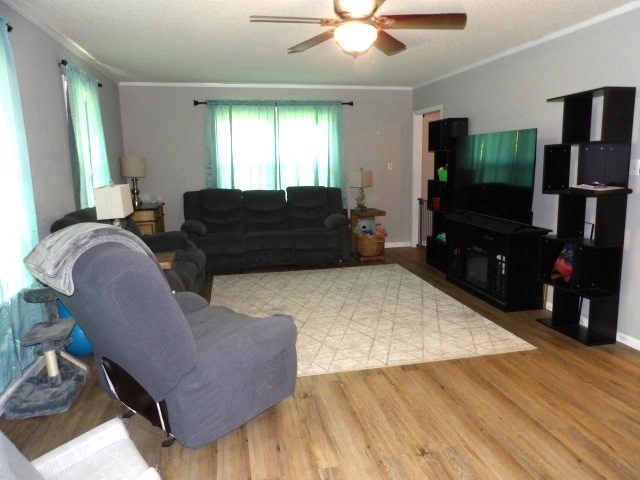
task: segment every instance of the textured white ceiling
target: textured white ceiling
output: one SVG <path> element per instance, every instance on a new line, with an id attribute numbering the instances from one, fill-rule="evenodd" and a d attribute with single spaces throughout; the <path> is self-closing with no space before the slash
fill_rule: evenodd
<path id="1" fill-rule="evenodd" d="M 639 7 L 640 1 L 609 0 L 386 0 L 378 14 L 436 13 L 467 12 L 468 20 L 465 30 L 395 30 L 390 32 L 408 46 L 406 51 L 389 57 L 374 49 L 355 59 L 343 53 L 332 40 L 299 54 L 287 54 L 287 48 L 322 32 L 326 27 L 304 24 L 249 23 L 249 15 L 308 16 L 334 18 L 332 0 L 279 0 L 259 1 L 226 0 L 2 0 L 8 5 L 76 51 L 83 51 L 100 64 L 103 71 L 116 81 L 155 82 L 256 83 L 415 87 L 541 38 L 595 19 Z"/>

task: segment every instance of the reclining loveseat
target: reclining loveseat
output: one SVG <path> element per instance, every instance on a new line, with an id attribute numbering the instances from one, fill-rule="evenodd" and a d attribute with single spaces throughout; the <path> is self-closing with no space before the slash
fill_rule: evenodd
<path id="1" fill-rule="evenodd" d="M 184 193 L 184 211 L 185 221 L 181 228 L 197 246 L 206 253 L 206 271 L 216 274 L 237 272 L 250 269 L 279 266 L 312 266 L 334 264 L 348 259 L 351 254 L 351 234 L 348 220 L 343 211 L 341 190 L 335 187 L 302 186 L 286 188 L 286 196 L 284 190 L 203 189 Z"/>
<path id="2" fill-rule="evenodd" d="M 200 294 L 204 285 L 206 275 L 205 270 L 205 258 L 203 252 L 189 240 L 186 234 L 180 231 L 164 232 L 148 235 L 143 235 L 134 221 L 129 218 L 125 218 L 123 224 L 124 228 L 143 240 L 154 253 L 170 251 L 175 252 L 175 261 L 172 269 L 163 271 L 171 289 L 178 292 L 189 291 Z M 92 207 L 78 210 L 69 213 L 54 222 L 50 228 L 51 233 L 74 224 L 89 222 L 109 223 L 109 221 L 97 220 L 96 209 Z"/>

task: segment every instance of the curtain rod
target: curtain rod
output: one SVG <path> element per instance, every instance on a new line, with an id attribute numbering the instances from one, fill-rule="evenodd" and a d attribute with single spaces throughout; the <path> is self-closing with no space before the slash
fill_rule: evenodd
<path id="1" fill-rule="evenodd" d="M 206 105 L 207 103 L 208 102 L 204 101 L 193 100 L 193 105 L 196 106 L 202 105 Z M 352 101 L 348 101 L 350 102 L 342 102 L 342 105 L 354 106 L 354 102 Z"/>
<path id="2" fill-rule="evenodd" d="M 68 61 L 66 59 L 62 59 L 59 63 L 59 65 L 65 65 L 65 67 L 68 63 Z M 99 88 L 102 88 L 102 82 L 97 81 L 99 82 L 97 83 Z"/>

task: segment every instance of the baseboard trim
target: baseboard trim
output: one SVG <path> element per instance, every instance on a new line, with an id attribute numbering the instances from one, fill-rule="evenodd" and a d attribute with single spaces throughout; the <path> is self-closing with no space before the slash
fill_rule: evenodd
<path id="1" fill-rule="evenodd" d="M 412 247 L 411 242 L 389 242 L 385 244 L 385 248 L 393 248 L 408 247 Z"/>
<path id="2" fill-rule="evenodd" d="M 45 367 L 45 362 L 44 357 L 41 356 L 36 359 L 36 361 L 27 368 L 23 374 L 21 378 L 17 379 L 10 384 L 7 388 L 0 396 L 0 417 L 4 412 L 5 406 L 8 400 L 14 392 L 25 379 L 30 377 L 38 373 L 41 369 Z"/>
<path id="3" fill-rule="evenodd" d="M 636 350 L 640 351 L 640 339 L 631 336 L 617 331 L 616 337 L 617 341 L 627 346 Z"/>
<path id="4" fill-rule="evenodd" d="M 640 339 L 636 338 L 632 336 L 618 331 L 616 334 L 616 341 L 621 343 L 633 349 L 640 351 Z M 580 318 L 580 324 L 584 326 L 588 326 L 588 317 L 582 315 Z M 552 301 L 547 301 L 545 305 L 546 310 L 552 311 Z"/>

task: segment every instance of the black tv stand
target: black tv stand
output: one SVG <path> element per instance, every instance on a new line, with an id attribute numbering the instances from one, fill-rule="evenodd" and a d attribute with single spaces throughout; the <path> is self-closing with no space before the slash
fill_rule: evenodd
<path id="1" fill-rule="evenodd" d="M 541 235 L 546 235 L 550 230 L 522 223 L 467 211 L 455 211 L 447 215 L 447 280 L 467 290 L 480 298 L 505 311 L 536 309 L 542 308 L 543 294 L 543 284 L 538 278 L 538 267 L 539 261 L 538 248 Z"/>

